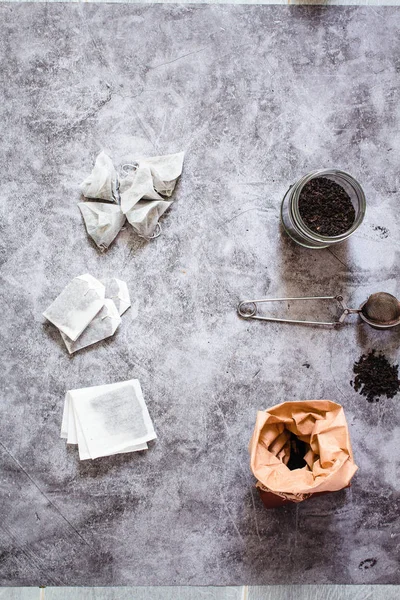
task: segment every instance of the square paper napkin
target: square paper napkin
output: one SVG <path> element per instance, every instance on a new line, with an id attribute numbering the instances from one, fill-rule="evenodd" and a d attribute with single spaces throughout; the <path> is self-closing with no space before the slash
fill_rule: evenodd
<path id="1" fill-rule="evenodd" d="M 82 460 L 147 449 L 147 442 L 157 438 L 143 395 L 140 384 L 137 379 L 122 382 L 68 391 L 65 396 L 64 409 L 61 430 L 61 438 L 66 439 L 68 444 L 78 444 L 80 460 Z"/>

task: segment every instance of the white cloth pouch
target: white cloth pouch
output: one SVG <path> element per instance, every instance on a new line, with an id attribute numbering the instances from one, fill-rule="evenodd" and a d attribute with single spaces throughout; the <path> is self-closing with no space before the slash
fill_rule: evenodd
<path id="1" fill-rule="evenodd" d="M 72 341 L 76 341 L 77 339 L 104 305 L 105 293 L 105 286 L 99 281 L 89 274 L 84 274 L 73 279 L 64 289 L 61 293 L 47 309 L 42 315 L 57 327 L 62 332 L 68 336 Z"/>

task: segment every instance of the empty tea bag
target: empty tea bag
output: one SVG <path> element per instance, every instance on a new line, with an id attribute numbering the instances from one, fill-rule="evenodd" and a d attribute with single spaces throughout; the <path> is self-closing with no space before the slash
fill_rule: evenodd
<path id="1" fill-rule="evenodd" d="M 146 449 L 148 441 L 156 438 L 154 428 L 144 400 L 139 381 L 135 379 L 123 382 L 68 391 L 65 398 L 61 432 L 61 437 L 67 439 L 67 443 L 77 443 L 81 460 Z"/>
<path id="2" fill-rule="evenodd" d="M 105 291 L 105 286 L 99 281 L 89 274 L 85 274 L 74 278 L 48 308 L 42 315 L 73 341 L 77 339 L 104 305 Z"/>
<path id="3" fill-rule="evenodd" d="M 162 195 L 169 197 L 171 196 L 176 184 L 178 178 L 182 172 L 184 156 L 184 152 L 141 159 L 139 161 L 140 166 L 146 166 L 150 167 L 151 172 L 153 179 L 154 188 Z"/>
<path id="4" fill-rule="evenodd" d="M 114 278 L 101 279 L 101 281 L 105 286 L 105 297 L 113 300 L 120 316 L 131 306 L 129 291 L 126 283 L 120 279 Z"/>
<path id="5" fill-rule="evenodd" d="M 61 332 L 61 335 L 67 348 L 69 353 L 71 354 L 83 348 L 96 343 L 113 335 L 120 324 L 121 320 L 119 313 L 115 304 L 112 299 L 105 299 L 103 307 L 89 324 L 76 341 L 72 341 L 65 333 Z"/>
<path id="6" fill-rule="evenodd" d="M 163 199 L 154 189 L 152 174 L 149 166 L 138 166 L 132 173 L 120 180 L 121 211 L 125 213 L 132 209 L 134 205 L 142 199 L 161 200 Z"/>
<path id="7" fill-rule="evenodd" d="M 121 211 L 119 205 L 94 202 L 80 202 L 78 205 L 84 219 L 87 232 L 99 248 L 103 250 L 108 248 L 118 234 L 124 224 L 126 219 L 125 215 Z"/>
<path id="8" fill-rule="evenodd" d="M 67 392 L 65 398 L 60 438 L 67 440 L 67 444 L 72 445 L 78 445 L 79 454 L 80 460 L 91 459 L 91 457 L 80 423 L 75 417 L 75 415 L 72 404 L 72 398 L 76 391 L 72 392 Z M 110 455 L 118 454 L 128 452 L 132 452 L 145 450 L 149 447 L 145 441 L 143 443 L 132 445 L 121 451 L 111 453 Z"/>
<path id="9" fill-rule="evenodd" d="M 146 201 L 142 200 L 135 205 L 126 215 L 127 219 L 139 236 L 149 240 L 153 235 L 157 226 L 159 219 L 170 206 L 173 201 Z"/>
<path id="10" fill-rule="evenodd" d="M 90 175 L 84 180 L 80 186 L 81 191 L 84 196 L 88 198 L 102 199 L 114 202 L 118 200 L 118 177 L 111 158 L 103 151 L 97 156 L 94 167 Z"/>

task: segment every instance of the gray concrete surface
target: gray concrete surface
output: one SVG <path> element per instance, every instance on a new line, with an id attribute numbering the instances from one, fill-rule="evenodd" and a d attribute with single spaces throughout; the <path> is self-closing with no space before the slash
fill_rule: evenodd
<path id="1" fill-rule="evenodd" d="M 40 589 L 36 588 L 0 588 L 0 598 L 16 600 L 160 600 L 398 600 L 399 586 L 379 585 L 299 585 L 290 586 L 280 585 L 276 586 L 201 587 L 194 586 L 112 587 L 49 587 Z"/>
<path id="2" fill-rule="evenodd" d="M 46 588 L 44 597 L 38 600 L 91 600 L 227 600 L 398 600 L 399 586 L 366 585 L 338 586 L 330 585 L 280 586 L 248 586 L 231 588 L 221 587 L 198 587 L 108 588 L 95 588 L 91 590 L 79 588 Z"/>
<path id="3" fill-rule="evenodd" d="M 399 534 L 398 398 L 370 405 L 350 388 L 351 366 L 361 353 L 374 346 L 394 360 L 398 359 L 399 331 L 380 333 L 355 322 L 338 331 L 242 322 L 234 312 L 239 299 L 250 296 L 334 293 L 340 291 L 356 306 L 371 292 L 383 290 L 399 294 L 398 202 L 400 13 L 396 8 L 300 8 L 278 7 L 1 4 L 0 11 L 2 82 L 0 161 L 3 183 L 1 190 L 2 401 L 0 405 L 1 490 L 0 497 L 0 580 L 3 585 L 227 585 L 289 583 L 400 583 L 398 564 Z M 350 490 L 268 513 L 260 503 L 248 465 L 247 446 L 257 410 L 288 399 L 329 398 L 345 405 L 359 471 Z M 117 165 L 136 155 L 186 150 L 187 157 L 173 208 L 163 221 L 164 235 L 154 243 L 143 243 L 127 228 L 106 254 L 99 254 L 87 237 L 78 209 L 78 186 L 101 148 L 111 152 Z M 79 463 L 76 451 L 59 438 L 64 393 L 68 389 L 128 379 L 139 377 L 159 437 L 147 452 Z M 360 180 L 368 198 L 368 215 L 361 229 L 347 244 L 329 251 L 309 251 L 293 246 L 279 228 L 279 203 L 289 184 L 309 170 L 325 166 L 342 167 Z M 88 271 L 99 278 L 113 273 L 125 280 L 142 305 L 135 321 L 127 314 L 115 338 L 69 358 L 55 330 L 40 315 L 71 277 Z"/>
<path id="4" fill-rule="evenodd" d="M 233 5 L 237 4 L 241 5 L 254 4 L 277 5 L 310 5 L 314 6 L 318 5 L 329 6 L 354 6 L 358 5 L 375 6 L 399 6 L 400 0 L 181 0 L 180 5 L 191 4 L 226 4 Z M 55 3 L 59 2 L 64 3 L 105 3 L 161 4 L 176 4 L 175 0 L 95 0 L 46 0 L 46 3 Z M 43 0 L 5 0 L 8 2 L 14 3 L 29 2 L 43 2 Z"/>

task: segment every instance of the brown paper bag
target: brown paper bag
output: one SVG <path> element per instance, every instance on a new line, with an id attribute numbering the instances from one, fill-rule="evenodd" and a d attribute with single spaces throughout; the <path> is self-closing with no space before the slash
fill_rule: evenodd
<path id="1" fill-rule="evenodd" d="M 288 502 L 300 502 L 312 495 L 340 490 L 348 486 L 358 467 L 354 464 L 347 424 L 343 409 L 339 404 L 326 400 L 284 402 L 265 411 L 258 412 L 254 431 L 249 446 L 251 469 L 257 480 L 257 487 L 266 506 L 274 507 Z M 286 466 L 290 458 L 291 446 L 291 433 L 308 446 L 304 459 L 307 464 L 302 468 L 291 470 Z"/>

